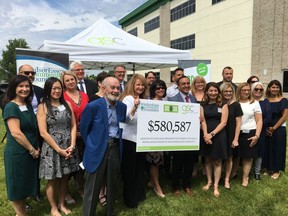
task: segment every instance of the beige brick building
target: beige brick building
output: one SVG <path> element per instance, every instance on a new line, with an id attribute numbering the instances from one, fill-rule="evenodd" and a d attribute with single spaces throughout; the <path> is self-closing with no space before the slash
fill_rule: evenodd
<path id="1" fill-rule="evenodd" d="M 149 0 L 126 16 L 120 19 L 119 23 L 124 30 L 146 40 L 169 47 L 191 50 L 193 59 L 211 59 L 211 81 L 218 81 L 222 80 L 221 72 L 224 67 L 230 65 L 234 70 L 234 83 L 240 83 L 246 81 L 250 75 L 257 75 L 263 83 L 267 83 L 273 79 L 277 79 L 284 84 L 284 88 L 288 93 L 288 0 L 279 0 L 275 1 L 267 0 Z M 170 79 L 170 69 L 161 69 L 160 75 L 162 79 L 169 83 Z"/>

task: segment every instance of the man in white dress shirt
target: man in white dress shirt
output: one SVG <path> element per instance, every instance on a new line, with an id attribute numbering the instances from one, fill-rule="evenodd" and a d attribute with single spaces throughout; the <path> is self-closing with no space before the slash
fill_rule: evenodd
<path id="1" fill-rule="evenodd" d="M 173 71 L 172 75 L 172 79 L 174 83 L 173 85 L 167 88 L 166 95 L 167 95 L 166 97 L 167 99 L 173 97 L 177 94 L 179 93 L 179 91 L 176 81 L 181 77 L 184 75 L 184 69 L 182 68 L 177 68 Z"/>

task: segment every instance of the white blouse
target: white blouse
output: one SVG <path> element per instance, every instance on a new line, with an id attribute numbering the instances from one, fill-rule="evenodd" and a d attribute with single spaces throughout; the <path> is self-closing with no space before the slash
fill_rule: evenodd
<path id="1" fill-rule="evenodd" d="M 254 115 L 255 113 L 259 113 L 262 114 L 262 111 L 260 105 L 258 101 L 255 101 L 252 103 L 249 102 L 251 101 L 243 103 L 240 102 L 240 103 L 243 113 L 242 119 L 241 130 L 252 130 L 256 129 L 256 123 Z"/>

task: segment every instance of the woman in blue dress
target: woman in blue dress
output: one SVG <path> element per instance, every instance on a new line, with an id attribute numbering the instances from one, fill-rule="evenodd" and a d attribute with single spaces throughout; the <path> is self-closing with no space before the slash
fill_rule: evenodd
<path id="1" fill-rule="evenodd" d="M 271 105 L 272 115 L 272 119 L 267 129 L 267 134 L 271 138 L 267 141 L 271 144 L 269 146 L 268 165 L 267 169 L 272 172 L 271 178 L 276 179 L 280 176 L 280 171 L 285 171 L 286 153 L 286 122 L 288 114 L 288 100 L 283 96 L 281 83 L 277 80 L 272 80 L 268 85 L 266 91 L 266 98 L 270 101 Z"/>

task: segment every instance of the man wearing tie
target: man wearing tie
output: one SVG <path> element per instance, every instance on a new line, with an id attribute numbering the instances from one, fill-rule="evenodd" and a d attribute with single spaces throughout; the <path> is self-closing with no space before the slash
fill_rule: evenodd
<path id="1" fill-rule="evenodd" d="M 126 72 L 126 69 L 124 65 L 116 65 L 114 68 L 114 77 L 119 81 L 120 85 L 120 92 L 121 94 L 124 90 L 125 86 L 127 82 L 125 81 L 124 80 Z"/>
<path id="2" fill-rule="evenodd" d="M 194 152 L 192 151 L 180 151 L 176 152 L 172 152 L 173 157 L 172 168 L 171 178 L 172 180 L 173 194 L 176 196 L 180 195 L 180 180 L 182 176 L 182 186 L 187 195 L 191 196 L 192 195 L 191 184 L 191 180 L 193 168 L 194 157 Z M 190 87 L 190 81 L 188 77 L 186 76 L 182 76 L 176 80 L 177 88 L 178 86 L 179 92 L 173 97 L 167 99 L 170 101 L 182 102 L 189 103 L 195 103 L 197 102 L 195 97 L 190 94 L 189 95 Z"/>
<path id="3" fill-rule="evenodd" d="M 82 62 L 80 61 L 73 61 L 70 65 L 70 70 L 73 71 L 76 75 L 78 79 L 78 89 L 83 92 L 87 94 L 90 100 L 93 94 L 94 96 L 95 94 L 98 90 L 97 91 L 97 86 L 96 82 L 91 81 L 91 80 L 83 78 L 85 77 L 84 66 Z"/>
<path id="4" fill-rule="evenodd" d="M 114 209 L 117 180 L 121 179 L 120 170 L 120 164 L 122 152 L 122 136 L 123 126 L 126 119 L 126 112 L 127 108 L 125 104 L 117 100 L 120 92 L 120 88 L 119 81 L 113 77 L 106 77 L 102 83 L 104 89 L 105 95 L 104 97 L 89 103 L 82 114 L 82 118 L 80 124 L 80 132 L 85 143 L 85 147 L 83 159 L 83 164 L 86 171 L 86 181 L 84 191 L 83 206 L 82 215 L 87 216 L 95 216 L 97 204 L 100 190 L 103 185 L 107 185 L 107 196 L 106 215 L 114 215 Z"/>

